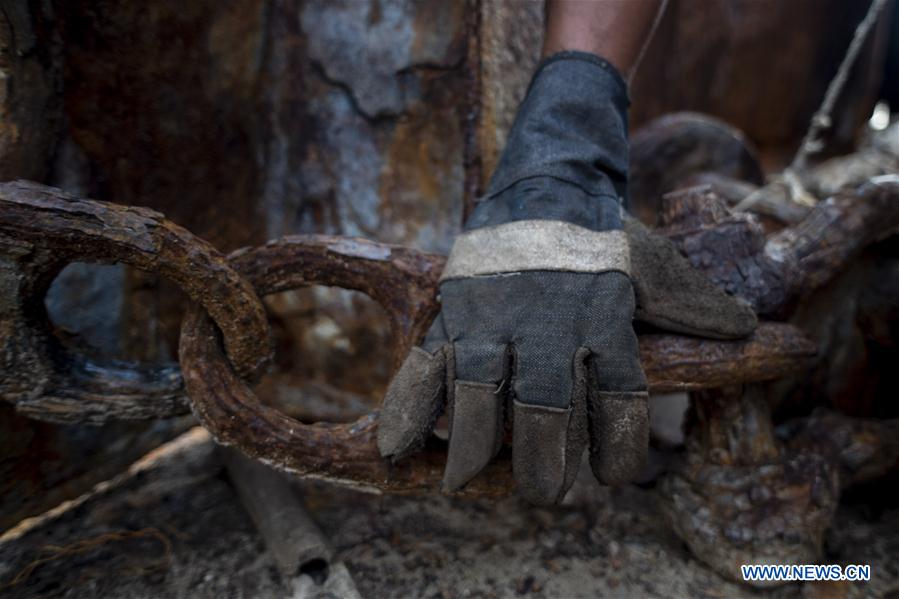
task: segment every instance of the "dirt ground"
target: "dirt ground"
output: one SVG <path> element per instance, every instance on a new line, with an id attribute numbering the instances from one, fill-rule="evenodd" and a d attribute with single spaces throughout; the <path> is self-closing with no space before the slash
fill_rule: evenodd
<path id="1" fill-rule="evenodd" d="M 337 559 L 345 563 L 362 597 L 548 597 L 899 597 L 899 507 L 876 509 L 856 503 L 842 506 L 827 541 L 827 560 L 839 563 L 869 563 L 873 580 L 867 584 L 793 585 L 762 593 L 727 582 L 692 558 L 659 518 L 652 490 L 630 487 L 612 491 L 596 488 L 588 501 L 552 509 L 533 508 L 513 498 L 496 501 L 451 499 L 439 496 L 409 498 L 367 494 L 319 483 L 297 484 L 311 514 L 334 545 Z M 280 574 L 225 476 L 219 454 L 205 431 L 195 429 L 137 463 L 120 478 L 102 485 L 93 493 L 5 533 L 0 539 L 0 597 L 126 597 L 130 599 L 311 596 Z M 336 597 L 335 593 L 319 592 L 318 597 Z"/>

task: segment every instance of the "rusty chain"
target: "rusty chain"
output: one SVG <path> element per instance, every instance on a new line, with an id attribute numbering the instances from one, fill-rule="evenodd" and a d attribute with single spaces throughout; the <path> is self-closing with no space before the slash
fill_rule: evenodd
<path id="1" fill-rule="evenodd" d="M 373 298 L 386 309 L 392 330 L 394 366 L 421 337 L 437 310 L 437 280 L 445 258 L 403 247 L 352 238 L 312 235 L 287 237 L 224 257 L 212 246 L 150 210 L 75 198 L 51 187 L 28 182 L 0 183 L 0 326 L 3 332 L 0 371 L 0 396 L 31 417 L 52 421 L 101 423 L 107 420 L 164 417 L 184 411 L 188 403 L 201 423 L 223 444 L 231 445 L 250 456 L 292 472 L 399 492 L 435 488 L 442 474 L 442 448 L 436 439 L 421 455 L 398 467 L 381 460 L 375 447 L 376 411 L 349 424 L 303 424 L 261 403 L 250 388 L 253 380 L 267 365 L 271 352 L 270 333 L 260 296 L 315 284 L 358 290 Z M 76 261 L 125 263 L 173 280 L 194 302 L 183 322 L 179 354 L 180 364 L 145 365 L 92 357 L 73 340 L 54 335 L 42 299 L 54 277 L 66 264 Z M 640 334 L 641 357 L 652 391 L 695 390 L 774 379 L 796 371 L 814 351 L 814 347 L 795 327 L 780 323 L 763 323 L 752 338 L 735 343 L 659 334 Z M 681 218 L 677 239 L 704 239 L 716 235 L 747 236 L 751 223 L 733 219 L 717 224 L 699 214 L 697 228 L 686 232 Z M 505 493 L 512 487 L 510 468 L 502 454 L 486 476 L 479 477 L 465 492 L 482 494 Z M 819 257 L 839 246 L 841 261 L 850 258 L 846 236 L 820 235 Z M 785 259 L 778 276 L 796 278 L 801 256 Z M 899 184 L 891 183 L 868 194 L 899 197 Z M 750 301 L 763 290 L 739 289 Z M 796 244 L 809 256 L 807 234 Z M 780 246 L 778 256 L 790 258 L 788 249 Z M 774 266 L 754 255 L 756 262 Z"/>
<path id="2" fill-rule="evenodd" d="M 375 441 L 377 417 L 373 413 L 343 425 L 305 425 L 260 402 L 230 366 L 215 335 L 211 320 L 199 308 L 191 309 L 183 322 L 180 353 L 184 377 L 195 415 L 220 443 L 233 446 L 246 454 L 297 474 L 346 481 L 393 492 L 413 492 L 437 488 L 442 477 L 444 449 L 436 444 L 402 465 L 390 465 L 379 456 Z M 294 236 L 231 256 L 231 263 L 262 296 L 314 283 L 363 291 L 381 304 L 390 316 L 393 333 L 393 354 L 395 366 L 424 334 L 436 312 L 437 281 L 443 265 L 443 257 L 364 240 L 322 236 Z M 641 355 L 651 389 L 661 392 L 730 384 L 735 370 L 742 369 L 741 376 L 752 381 L 775 378 L 793 370 L 801 358 L 814 352 L 814 348 L 795 328 L 782 324 L 766 323 L 749 342 L 720 342 L 668 335 L 643 335 L 640 340 Z M 492 495 L 507 492 L 513 485 L 508 455 L 489 466 L 490 474 L 479 477 L 464 489 L 468 493 Z"/>
<path id="3" fill-rule="evenodd" d="M 176 364 L 142 365 L 98 357 L 77 349 L 77 341 L 66 343 L 54 335 L 42 301 L 54 277 L 70 262 L 123 263 L 169 278 L 213 317 L 222 333 L 229 357 L 239 373 L 250 378 L 260 374 L 270 359 L 273 344 L 264 308 L 250 285 L 214 247 L 151 210 L 75 198 L 59 190 L 30 182 L 0 183 L 0 258 L 3 293 L 0 315 L 3 331 L 0 382 L 3 397 L 29 416 L 57 422 L 77 421 L 101 422 L 111 418 L 142 418 L 166 416 L 183 410 L 183 386 Z"/>

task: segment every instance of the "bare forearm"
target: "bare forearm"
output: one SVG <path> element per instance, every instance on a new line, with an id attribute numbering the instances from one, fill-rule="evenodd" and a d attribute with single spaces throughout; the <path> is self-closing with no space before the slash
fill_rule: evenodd
<path id="1" fill-rule="evenodd" d="M 544 57 L 563 50 L 578 50 L 600 55 L 614 65 L 628 81 L 637 65 L 643 47 L 649 40 L 654 24 L 664 5 L 664 0 L 546 0 L 546 32 L 543 49 Z"/>

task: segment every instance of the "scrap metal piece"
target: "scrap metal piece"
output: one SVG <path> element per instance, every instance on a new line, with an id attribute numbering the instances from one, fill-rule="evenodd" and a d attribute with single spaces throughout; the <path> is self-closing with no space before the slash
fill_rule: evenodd
<path id="1" fill-rule="evenodd" d="M 654 225 L 660 210 L 660 202 L 663 194 L 683 188 L 688 180 L 702 173 L 713 173 L 753 184 L 761 184 L 765 179 L 756 151 L 741 131 L 723 121 L 708 115 L 688 112 L 678 112 L 656 118 L 635 131 L 630 140 L 630 211 L 647 224 Z"/>
<path id="2" fill-rule="evenodd" d="M 687 432 L 687 450 L 660 484 L 662 510 L 673 530 L 687 545 L 692 553 L 723 576 L 742 583 L 741 564 L 761 563 L 796 564 L 815 563 L 820 560 L 825 534 L 830 525 L 842 491 L 851 485 L 873 480 L 899 467 L 899 420 L 882 420 L 853 418 L 822 409 L 773 429 L 770 410 L 762 388 L 753 385 L 692 393 L 693 406 Z M 753 586 L 774 586 L 784 583 L 755 581 Z"/>
<path id="3" fill-rule="evenodd" d="M 321 531 L 302 507 L 300 500 L 282 473 L 248 458 L 231 448 L 223 448 L 224 460 L 232 482 L 237 493 L 260 533 L 279 568 L 286 577 L 290 578 L 305 572 L 321 571 L 326 572 L 334 552 L 325 540 Z"/>
<path id="4" fill-rule="evenodd" d="M 352 599 L 360 596 L 353 580 L 344 563 L 334 559 L 334 551 L 317 525 L 303 507 L 302 503 L 284 474 L 249 458 L 230 448 L 222 448 L 225 464 L 237 494 L 257 528 L 283 575 L 290 585 L 294 598 L 338 597 Z"/>
<path id="5" fill-rule="evenodd" d="M 899 471 L 899 419 L 853 418 L 819 406 L 807 417 L 789 421 L 778 427 L 775 432 L 787 449 L 799 453 L 814 454 L 822 456 L 838 468 L 842 488 L 876 479 L 894 471 Z"/>

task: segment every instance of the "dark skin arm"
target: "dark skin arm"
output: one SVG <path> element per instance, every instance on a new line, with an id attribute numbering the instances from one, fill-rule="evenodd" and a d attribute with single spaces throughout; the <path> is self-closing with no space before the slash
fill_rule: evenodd
<path id="1" fill-rule="evenodd" d="M 543 57 L 564 50 L 579 50 L 599 55 L 609 61 L 629 82 L 635 70 L 644 46 L 650 39 L 655 22 L 662 12 L 664 0 L 546 0 L 546 32 L 543 49 Z"/>

